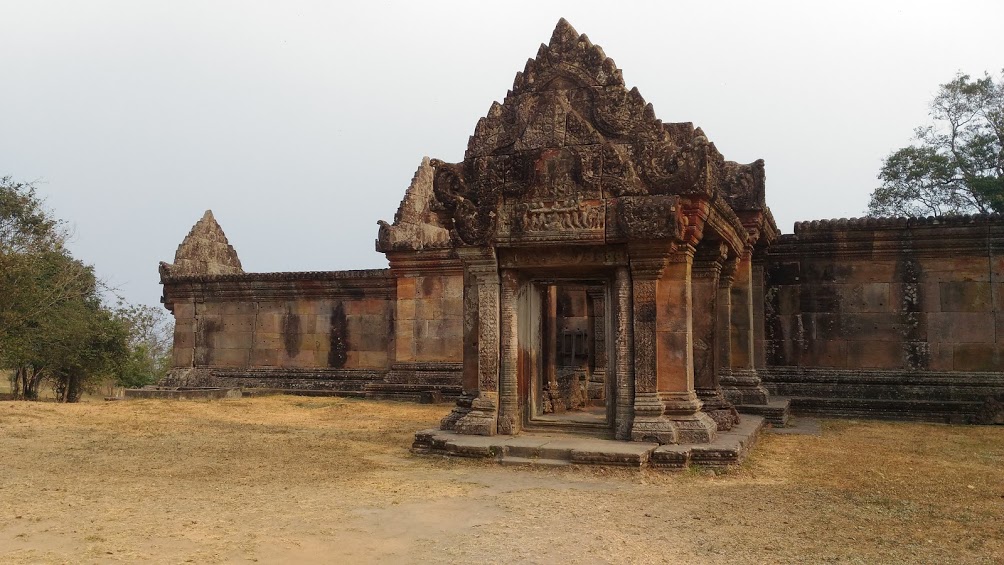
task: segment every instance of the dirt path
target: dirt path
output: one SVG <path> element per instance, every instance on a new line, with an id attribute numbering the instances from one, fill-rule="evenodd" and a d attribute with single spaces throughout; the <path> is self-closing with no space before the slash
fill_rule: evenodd
<path id="1" fill-rule="evenodd" d="M 823 436 L 765 436 L 748 464 L 722 477 L 696 471 L 677 473 L 582 467 L 543 470 L 503 467 L 491 463 L 411 456 L 407 449 L 414 431 L 434 425 L 449 407 L 290 397 L 210 402 L 138 401 L 71 405 L 1 402 L 0 412 L 0 563 L 92 562 L 487 563 L 558 563 L 969 562 L 1004 563 L 1004 429 L 867 422 L 825 422 Z"/>

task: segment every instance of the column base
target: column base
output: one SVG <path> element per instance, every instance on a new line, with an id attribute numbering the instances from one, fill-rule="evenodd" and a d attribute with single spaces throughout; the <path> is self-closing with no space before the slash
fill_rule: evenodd
<path id="1" fill-rule="evenodd" d="M 717 423 L 708 415 L 701 411 L 702 404 L 693 392 L 685 393 L 665 393 L 659 394 L 649 393 L 636 397 L 634 419 L 631 431 L 631 441 L 652 441 L 662 444 L 695 443 L 709 443 L 715 440 L 717 433 Z"/>
<path id="2" fill-rule="evenodd" d="M 440 430 L 454 430 L 457 421 L 458 421 L 470 412 L 472 402 L 476 396 L 469 393 L 465 392 L 457 398 L 455 406 L 448 415 L 440 420 Z"/>
<path id="3" fill-rule="evenodd" d="M 456 421 L 452 429 L 457 433 L 468 435 L 494 436 L 497 432 L 498 394 L 482 392 L 472 401 L 470 410 Z"/>
<path id="4" fill-rule="evenodd" d="M 763 385 L 755 369 L 734 369 L 724 370 L 719 374 L 719 380 L 724 398 L 735 405 L 766 405 L 769 401 L 769 394 Z"/>
<path id="5" fill-rule="evenodd" d="M 697 397 L 703 402 L 702 411 L 710 416 L 716 422 L 718 431 L 727 431 L 739 424 L 740 418 L 739 414 L 735 406 L 724 397 L 721 388 L 718 387 L 710 389 L 696 389 Z"/>

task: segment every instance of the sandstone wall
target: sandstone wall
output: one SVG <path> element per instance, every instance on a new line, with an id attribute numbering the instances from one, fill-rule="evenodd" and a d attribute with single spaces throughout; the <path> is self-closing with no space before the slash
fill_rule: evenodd
<path id="1" fill-rule="evenodd" d="M 1004 422 L 1004 326 L 1004 224 L 999 217 L 974 217 L 940 220 L 873 219 L 797 223 L 794 235 L 785 235 L 769 251 L 764 261 L 764 334 L 758 346 L 767 362 L 759 372 L 770 393 L 791 398 L 792 411 L 804 413 L 970 423 Z"/>
<path id="2" fill-rule="evenodd" d="M 783 236 L 769 251 L 765 272 L 765 353 L 767 365 L 852 369 L 885 369 L 951 371 L 1001 371 L 1004 367 L 1004 319 L 999 315 L 1004 297 L 1004 222 L 982 218 L 968 218 L 950 221 L 908 220 L 870 220 L 806 222 L 796 225 L 795 234 Z"/>
<path id="3" fill-rule="evenodd" d="M 249 368 L 361 370 L 387 371 L 393 350 L 395 296 L 395 279 L 385 270 L 313 273 L 264 273 L 184 276 L 170 277 L 164 281 L 164 300 L 175 316 L 174 368 Z"/>

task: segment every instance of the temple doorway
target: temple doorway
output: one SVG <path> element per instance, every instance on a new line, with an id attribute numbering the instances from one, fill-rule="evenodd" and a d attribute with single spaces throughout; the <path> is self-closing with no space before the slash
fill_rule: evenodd
<path id="1" fill-rule="evenodd" d="M 602 280 L 537 279 L 524 286 L 519 329 L 520 352 L 523 359 L 520 369 L 521 396 L 525 399 L 524 427 L 600 433 L 611 430 L 614 419 L 614 389 L 612 379 L 607 378 L 608 341 L 610 316 L 607 310 L 607 282 Z"/>

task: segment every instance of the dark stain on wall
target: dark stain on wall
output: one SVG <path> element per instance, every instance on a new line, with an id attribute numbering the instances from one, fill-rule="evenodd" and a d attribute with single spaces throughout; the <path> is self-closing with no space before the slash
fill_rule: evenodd
<path id="1" fill-rule="evenodd" d="M 929 368 L 931 359 L 930 346 L 927 340 L 924 325 L 926 318 L 922 313 L 924 309 L 920 284 L 922 269 L 920 262 L 908 254 L 897 262 L 895 274 L 897 281 L 901 283 L 900 316 L 904 359 L 908 368 L 916 370 L 925 370 Z"/>
<path id="2" fill-rule="evenodd" d="M 194 359 L 195 366 L 207 366 L 212 364 L 212 355 L 216 339 L 216 334 L 222 329 L 222 325 L 218 320 L 212 319 L 204 319 L 200 318 L 197 323 L 196 334 L 196 343 Z"/>
<path id="3" fill-rule="evenodd" d="M 296 357 L 300 352 L 302 341 L 300 316 L 289 309 L 283 317 L 282 324 L 283 344 L 288 357 Z"/>
<path id="4" fill-rule="evenodd" d="M 343 368 L 347 360 L 347 354 L 349 347 L 349 341 L 348 326 L 345 311 L 343 304 L 340 301 L 332 310 L 330 320 L 330 325 L 328 363 L 329 367 L 336 368 Z"/>

